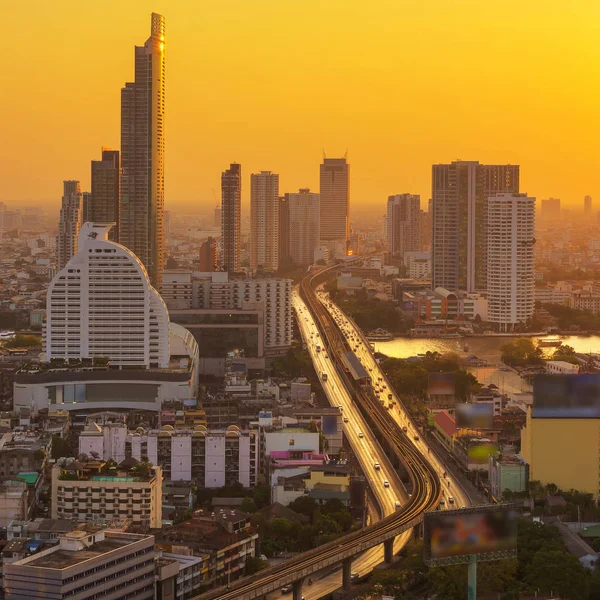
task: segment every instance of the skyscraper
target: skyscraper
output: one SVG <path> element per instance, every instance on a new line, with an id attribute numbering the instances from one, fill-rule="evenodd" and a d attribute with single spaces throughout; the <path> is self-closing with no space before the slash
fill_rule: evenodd
<path id="1" fill-rule="evenodd" d="M 497 323 L 501 332 L 512 331 L 516 324 L 525 322 L 533 315 L 535 302 L 534 289 L 534 247 L 535 198 L 530 198 L 523 194 L 498 194 L 488 199 L 488 276 L 488 321 Z"/>
<path id="2" fill-rule="evenodd" d="M 102 160 L 91 162 L 91 201 L 85 220 L 100 223 L 109 223 L 113 222 L 117 225 L 109 231 L 109 239 L 113 241 L 119 241 L 119 213 L 120 179 L 119 151 L 106 148 L 102 148 Z"/>
<path id="3" fill-rule="evenodd" d="M 233 162 L 226 171 L 222 172 L 221 181 L 221 193 L 222 197 L 221 212 L 221 218 L 223 265 L 225 271 L 235 273 L 240 271 L 241 229 L 241 165 Z"/>
<path id="4" fill-rule="evenodd" d="M 314 253 L 319 244 L 319 206 L 320 202 L 319 194 L 310 192 L 309 188 L 301 188 L 298 193 L 285 194 L 289 207 L 289 224 L 290 236 L 289 250 L 292 263 L 299 265 L 311 265 L 314 261 Z"/>
<path id="5" fill-rule="evenodd" d="M 592 198 L 589 194 L 584 197 L 584 213 L 589 216 L 592 212 Z"/>
<path id="6" fill-rule="evenodd" d="M 279 261 L 280 267 L 289 265 L 290 261 L 290 221 L 289 200 L 287 194 L 279 197 Z"/>
<path id="7" fill-rule="evenodd" d="M 135 82 L 126 84 L 121 93 L 121 141 L 122 181 L 119 226 L 119 241 L 133 252 L 144 264 L 154 286 L 160 288 L 160 275 L 164 266 L 164 124 L 165 102 L 165 24 L 164 17 L 153 12 L 151 19 L 151 36 L 142 47 L 135 47 Z"/>
<path id="8" fill-rule="evenodd" d="M 442 287 L 451 291 L 464 290 L 470 292 L 487 289 L 487 212 L 488 198 L 498 193 L 519 193 L 519 165 L 483 165 L 475 161 L 456 161 L 450 164 L 432 165 L 432 180 L 433 236 L 432 243 L 432 288 Z"/>
<path id="9" fill-rule="evenodd" d="M 345 157 L 343 158 L 324 158 L 323 164 L 320 165 L 320 238 L 322 245 L 329 246 L 333 254 L 339 257 L 346 254 L 350 232 L 349 221 L 349 166 Z"/>
<path id="10" fill-rule="evenodd" d="M 221 215 L 221 208 L 218 204 L 214 209 L 213 215 L 214 215 L 213 220 L 213 224 L 216 228 L 221 226 L 222 213 Z"/>
<path id="11" fill-rule="evenodd" d="M 78 236 L 82 225 L 83 207 L 83 197 L 80 188 L 80 181 L 68 180 L 63 182 L 64 187 L 61 206 L 57 240 L 57 270 L 63 269 L 72 256 L 77 252 L 78 246 Z"/>
<path id="12" fill-rule="evenodd" d="M 542 199 L 541 208 L 541 218 L 547 221 L 556 221 L 560 219 L 561 207 L 561 200 L 557 198 L 550 198 L 546 199 Z"/>
<path id="13" fill-rule="evenodd" d="M 199 264 L 198 268 L 200 272 L 214 272 L 217 265 L 217 245 L 216 241 L 213 237 L 209 237 L 201 244 L 199 254 Z"/>
<path id="14" fill-rule="evenodd" d="M 421 222 L 420 195 L 398 194 L 388 197 L 387 210 L 387 250 L 395 257 L 403 259 L 406 252 L 412 252 L 421 250 Z"/>
<path id="15" fill-rule="evenodd" d="M 250 264 L 253 269 L 261 268 L 265 270 L 275 272 L 279 267 L 279 175 L 268 171 L 263 171 L 256 174 L 251 174 L 251 255 Z"/>

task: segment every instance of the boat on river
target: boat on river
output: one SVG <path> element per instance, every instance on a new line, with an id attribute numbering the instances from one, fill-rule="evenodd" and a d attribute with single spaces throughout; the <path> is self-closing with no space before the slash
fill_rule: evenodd
<path id="1" fill-rule="evenodd" d="M 393 335 L 387 330 L 380 328 L 376 328 L 378 329 L 373 330 L 367 334 L 367 339 L 370 341 L 389 341 L 393 339 Z"/>
<path id="2" fill-rule="evenodd" d="M 558 338 L 549 338 L 545 339 L 538 339 L 537 342 L 538 347 L 559 347 L 562 345 L 562 341 Z"/>

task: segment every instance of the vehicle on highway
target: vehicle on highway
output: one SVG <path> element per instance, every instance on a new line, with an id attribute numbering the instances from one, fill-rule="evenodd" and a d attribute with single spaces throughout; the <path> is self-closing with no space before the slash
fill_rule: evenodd
<path id="1" fill-rule="evenodd" d="M 328 359 L 328 355 L 326 353 L 324 356 L 325 359 Z"/>
<path id="2" fill-rule="evenodd" d="M 408 430 L 406 426 L 403 426 L 402 429 L 404 433 L 405 431 L 405 434 Z"/>
<path id="3" fill-rule="evenodd" d="M 445 500 L 443 499 L 441 499 L 439 503 L 440 506 L 444 506 L 445 504 Z"/>
<path id="4" fill-rule="evenodd" d="M 395 510 L 397 510 L 401 509 L 402 505 L 401 505 L 400 501 L 396 500 L 395 503 Z"/>
<path id="5" fill-rule="evenodd" d="M 359 578 L 359 574 L 355 572 L 353 573 L 351 573 L 351 581 L 355 581 Z"/>
<path id="6" fill-rule="evenodd" d="M 374 469 L 376 470 L 380 470 L 380 464 L 377 462 L 375 462 L 374 465 Z"/>
<path id="7" fill-rule="evenodd" d="M 454 504 L 454 498 L 452 496 L 448 496 L 448 500 L 449 504 Z"/>
<path id="8" fill-rule="evenodd" d="M 321 347 L 318 343 L 316 346 L 316 351 L 319 352 L 321 351 Z"/>
<path id="9" fill-rule="evenodd" d="M 389 488 L 390 486 L 389 482 L 388 480 L 384 480 L 384 487 Z"/>
<path id="10" fill-rule="evenodd" d="M 390 402 L 393 398 L 391 393 L 389 393 L 388 396 L 388 400 L 390 400 Z"/>
<path id="11" fill-rule="evenodd" d="M 328 376 L 326 372 L 324 370 L 321 375 L 322 381 L 326 382 L 328 380 Z"/>
<path id="12" fill-rule="evenodd" d="M 358 436 L 359 438 L 363 438 L 364 436 L 363 432 L 361 432 L 363 431 L 359 432 Z"/>
<path id="13" fill-rule="evenodd" d="M 419 436 L 415 435 L 413 439 L 415 440 L 413 441 L 419 441 Z"/>
<path id="14" fill-rule="evenodd" d="M 281 592 L 282 594 L 286 594 L 292 592 L 293 590 L 293 585 L 291 584 L 287 584 L 281 588 Z"/>
<path id="15" fill-rule="evenodd" d="M 343 411 L 343 407 L 342 405 L 338 405 L 338 409 L 340 410 L 341 413 Z"/>
<path id="16" fill-rule="evenodd" d="M 344 423 L 348 423 L 349 421 L 348 417 L 344 417 Z"/>

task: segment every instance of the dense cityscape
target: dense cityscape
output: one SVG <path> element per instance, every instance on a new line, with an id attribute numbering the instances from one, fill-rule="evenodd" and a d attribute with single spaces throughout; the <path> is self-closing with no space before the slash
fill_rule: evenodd
<path id="1" fill-rule="evenodd" d="M 589 194 L 569 204 L 522 186 L 528 165 L 458 160 L 429 165 L 431 193 L 426 197 L 407 189 L 370 202 L 366 212 L 352 210 L 352 154 L 315 156 L 319 187 L 287 190 L 276 171 L 246 172 L 241 161 L 224 163 L 210 209 L 194 212 L 171 208 L 165 196 L 165 126 L 169 113 L 166 85 L 168 33 L 163 15 L 151 13 L 148 40 L 134 49 L 133 80 L 124 84 L 120 97 L 120 149 L 102 147 L 88 169 L 63 182 L 59 212 L 40 204 L 0 201 L 0 598 L 214 600 L 283 598 L 292 600 L 523 599 L 588 600 L 600 598 L 600 427 L 600 209 Z M 248 188 L 249 208 L 241 201 Z"/>

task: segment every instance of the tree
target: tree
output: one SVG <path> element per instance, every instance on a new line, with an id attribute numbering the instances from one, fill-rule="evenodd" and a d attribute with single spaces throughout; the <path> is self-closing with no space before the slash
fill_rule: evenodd
<path id="1" fill-rule="evenodd" d="M 541 349 L 537 346 L 531 338 L 519 338 L 514 341 L 505 344 L 501 346 L 501 360 L 505 363 L 511 365 L 521 365 L 540 364 L 543 362 Z"/>
<path id="2" fill-rule="evenodd" d="M 240 510 L 243 512 L 249 513 L 253 513 L 257 512 L 258 509 L 255 502 L 253 498 L 249 497 L 245 497 L 242 502 L 240 506 Z"/>
<path id="3" fill-rule="evenodd" d="M 101 468 L 101 473 L 104 475 L 110 475 L 110 474 L 115 472 L 118 466 L 117 462 L 112 458 L 109 459 L 109 460 L 105 462 Z"/>
<path id="4" fill-rule="evenodd" d="M 245 566 L 245 573 L 247 576 L 252 575 L 263 569 L 267 568 L 269 565 L 269 563 L 257 557 L 250 556 L 246 559 Z"/>
<path id="5" fill-rule="evenodd" d="M 290 509 L 300 514 L 307 516 L 312 519 L 314 514 L 317 509 L 317 504 L 315 500 L 311 497 L 307 495 L 302 495 L 297 498 L 288 505 Z"/>
<path id="6" fill-rule="evenodd" d="M 42 344 L 41 337 L 33 335 L 29 335 L 17 334 L 11 339 L 7 341 L 3 344 L 5 348 L 34 348 L 39 347 L 41 348 Z"/>

